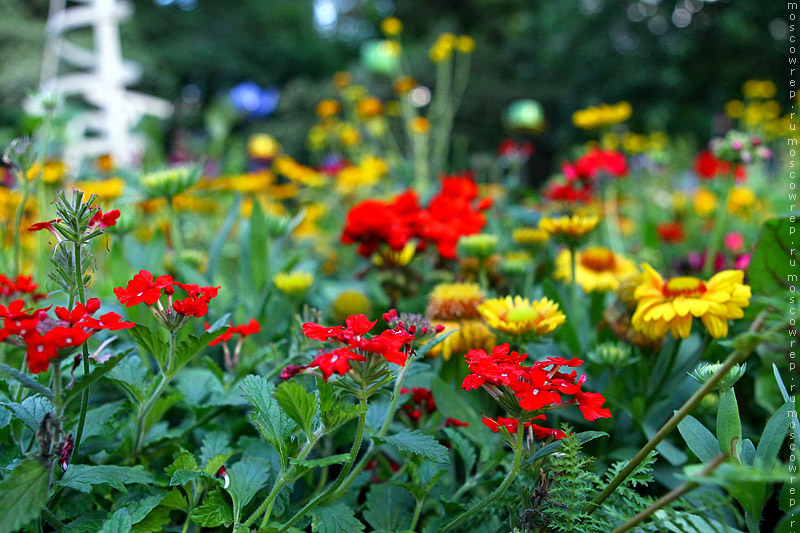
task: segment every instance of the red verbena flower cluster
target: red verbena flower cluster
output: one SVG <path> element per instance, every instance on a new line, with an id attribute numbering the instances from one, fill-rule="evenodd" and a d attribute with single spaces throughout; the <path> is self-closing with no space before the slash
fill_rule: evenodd
<path id="1" fill-rule="evenodd" d="M 209 301 L 218 295 L 219 287 L 202 287 L 195 284 L 186 284 L 175 281 L 171 276 L 163 275 L 156 278 L 148 271 L 142 270 L 128 282 L 126 287 L 118 287 L 113 290 L 120 303 L 130 307 L 143 303 L 157 307 L 154 312 L 168 327 L 173 324 L 172 318 L 174 314 L 184 317 L 202 317 L 207 314 Z M 176 287 L 186 292 L 187 296 L 182 299 L 174 298 Z M 165 308 L 160 300 L 163 294 L 167 294 L 168 300 Z"/>
<path id="2" fill-rule="evenodd" d="M 683 242 L 685 235 L 682 223 L 678 221 L 670 222 L 658 224 L 656 228 L 659 237 L 664 243 L 677 244 Z"/>
<path id="3" fill-rule="evenodd" d="M 230 325 L 224 333 L 209 343 L 210 346 L 214 346 L 222 342 L 226 342 L 231 339 L 234 335 L 238 334 L 243 338 L 252 335 L 261 331 L 259 322 L 252 318 L 248 323 L 236 326 Z M 210 328 L 210 325 L 206 321 L 205 326 L 206 331 Z"/>
<path id="4" fill-rule="evenodd" d="M 26 348 L 28 366 L 34 374 L 47 370 L 51 360 L 60 359 L 67 356 L 99 330 L 116 330 L 132 328 L 135 323 L 123 321 L 120 315 L 113 312 L 106 313 L 96 318 L 92 316 L 100 309 L 101 301 L 95 298 L 87 301 L 86 305 L 78 303 L 70 310 L 64 307 L 55 307 L 55 320 L 46 313 L 51 308 L 27 309 L 23 300 L 12 301 L 7 307 L 0 304 L 0 317 L 3 321 L 3 327 L 0 331 L 0 341 L 5 341 L 18 346 Z"/>
<path id="5" fill-rule="evenodd" d="M 104 213 L 99 207 L 93 207 L 96 211 L 89 222 L 88 229 L 91 231 L 102 229 L 116 225 L 118 219 L 120 215 L 120 211 L 116 209 Z M 28 231 L 35 232 L 45 230 L 49 231 L 60 240 L 60 237 L 52 224 L 62 222 L 62 219 L 54 219 L 47 221 L 39 222 L 28 227 Z"/>
<path id="6" fill-rule="evenodd" d="M 345 326 L 337 326 L 329 327 L 314 323 L 305 323 L 302 328 L 305 336 L 314 340 L 337 343 L 342 346 L 329 351 L 320 351 L 319 355 L 308 365 L 287 367 L 281 375 L 285 379 L 307 369 L 319 368 L 326 382 L 333 374 L 344 375 L 350 370 L 350 361 L 366 361 L 368 354 L 380 355 L 391 363 L 404 366 L 409 355 L 414 353 L 410 344 L 415 336 L 404 328 L 399 326 L 368 337 L 369 332 L 376 325 L 377 321 L 371 321 L 365 316 L 360 314 L 347 317 Z"/>
<path id="7" fill-rule="evenodd" d="M 410 388 L 401 388 L 400 394 L 410 394 L 411 398 L 403 405 L 401 406 L 401 410 L 408 416 L 411 421 L 418 422 L 422 419 L 423 414 L 428 415 L 435 413 L 437 409 L 435 401 L 433 397 L 432 390 L 422 387 L 414 387 Z M 452 418 L 447 418 L 444 423 L 444 427 L 467 427 L 469 424 L 460 420 Z"/>
<path id="8" fill-rule="evenodd" d="M 520 365 L 529 355 L 511 351 L 507 343 L 493 348 L 491 355 L 482 350 L 470 350 L 465 357 L 471 373 L 465 377 L 462 386 L 464 390 L 472 390 L 483 386 L 497 399 L 509 400 L 513 399 L 520 409 L 536 414 L 539 410 L 550 410 L 577 404 L 586 420 L 611 417 L 609 409 L 601 408 L 606 399 L 599 393 L 583 392 L 581 388 L 586 379 L 585 375 L 578 376 L 576 370 L 566 373 L 561 371 L 562 367 L 577 367 L 584 362 L 576 358 L 548 357 L 547 360 L 534 362 L 532 366 Z M 506 423 L 501 420 L 484 419 L 484 423 L 495 431 L 501 426 L 516 428 L 516 424 Z M 542 427 L 530 425 L 535 434 L 548 435 L 560 438 L 564 435 Z M 527 420 L 544 419 L 544 415 L 540 413 Z M 571 399 L 563 399 L 562 396 L 571 396 Z"/>
<path id="9" fill-rule="evenodd" d="M 709 150 L 703 150 L 695 157 L 694 169 L 700 179 L 707 180 L 711 180 L 717 177 L 730 176 L 732 166 L 730 162 L 724 161 L 719 159 Z M 734 177 L 737 182 L 743 181 L 746 177 L 746 169 L 744 165 L 736 165 L 734 172 Z"/>
<path id="10" fill-rule="evenodd" d="M 370 256 L 382 245 L 388 245 L 393 251 L 401 250 L 411 239 L 419 239 L 419 247 L 429 243 L 436 246 L 440 255 L 446 259 L 456 258 L 456 246 L 460 236 L 479 233 L 487 222 L 482 212 L 492 206 L 491 198 L 479 198 L 477 186 L 469 173 L 463 175 L 442 177 L 441 191 L 433 197 L 426 208 L 420 206 L 417 194 L 413 190 L 406 191 L 389 202 L 373 199 L 359 203 L 348 212 L 341 240 L 344 244 L 359 243 L 358 253 L 366 257 Z"/>
<path id="11" fill-rule="evenodd" d="M 545 197 L 553 201 L 558 201 L 570 203 L 587 203 L 591 200 L 597 181 L 604 176 L 620 178 L 626 176 L 628 172 L 627 162 L 623 154 L 617 151 L 594 148 L 572 163 L 568 162 L 562 163 L 562 170 L 566 183 L 553 182 L 544 192 Z"/>
<path id="12" fill-rule="evenodd" d="M 19 298 L 25 296 L 31 298 L 34 302 L 45 298 L 46 294 L 36 292 L 38 285 L 33 282 L 32 276 L 17 275 L 16 279 L 12 279 L 0 273 L 0 298 L 5 299 Z"/>

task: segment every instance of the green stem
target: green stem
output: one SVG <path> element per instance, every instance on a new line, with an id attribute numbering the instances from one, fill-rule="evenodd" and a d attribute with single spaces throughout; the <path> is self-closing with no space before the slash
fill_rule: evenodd
<path id="1" fill-rule="evenodd" d="M 285 532 L 299 520 L 313 509 L 328 500 L 344 481 L 351 469 L 360 449 L 363 439 L 365 425 L 367 401 L 365 393 L 361 398 L 361 406 L 364 410 L 359 417 L 357 432 L 352 446 L 350 452 L 350 457 L 347 463 L 343 467 L 339 475 L 333 483 L 323 492 L 316 496 L 280 527 L 279 532 Z"/>
<path id="2" fill-rule="evenodd" d="M 723 201 L 717 205 L 717 209 L 715 214 L 713 231 L 710 243 L 708 248 L 703 267 L 703 277 L 708 278 L 713 274 L 717 253 L 720 247 L 726 219 L 727 211 L 727 204 L 732 187 L 731 185 L 732 179 L 723 179 L 726 188 Z"/>
<path id="3" fill-rule="evenodd" d="M 174 257 L 174 270 L 177 272 L 182 253 L 184 248 L 180 229 L 178 213 L 175 209 L 173 198 L 168 198 L 168 206 L 170 221 L 170 232 Z"/>
<path id="4" fill-rule="evenodd" d="M 47 522 L 58 530 L 62 530 L 66 527 L 64 523 L 57 518 L 55 514 L 51 511 L 46 508 L 42 510 L 42 516 Z"/>
<path id="5" fill-rule="evenodd" d="M 408 531 L 415 531 L 416 526 L 419 520 L 423 506 L 425 495 L 417 500 L 415 509 L 411 524 L 408 528 Z"/>
<path id="6" fill-rule="evenodd" d="M 570 256 L 571 280 L 571 290 L 573 320 L 577 326 L 578 320 L 579 294 L 576 273 L 576 246 L 571 242 L 569 246 Z"/>
<path id="7" fill-rule="evenodd" d="M 138 415 L 136 437 L 133 451 L 132 458 L 136 458 L 141 451 L 143 445 L 146 432 L 146 421 L 147 417 L 164 390 L 171 380 L 174 359 L 175 339 L 177 332 L 170 332 L 169 347 L 167 358 L 167 368 L 162 370 L 161 379 L 153 393 L 149 396 L 139 411 Z"/>
<path id="8" fill-rule="evenodd" d="M 461 523 L 477 513 L 498 499 L 508 488 L 517 476 L 519 474 L 523 452 L 523 442 L 524 426 L 517 431 L 513 466 L 499 487 L 475 506 L 460 515 L 446 525 L 441 529 L 441 533 L 446 533 L 454 528 Z"/>
<path id="9" fill-rule="evenodd" d="M 388 431 L 395 414 L 401 393 L 400 393 L 406 372 L 411 365 L 409 361 L 401 370 L 397 378 L 393 392 L 392 398 L 386 418 L 375 437 L 384 437 Z M 371 440 L 367 451 L 334 494 L 334 497 L 338 498 L 346 491 L 364 469 L 370 460 L 374 455 L 376 448 L 373 440 Z"/>
<path id="10" fill-rule="evenodd" d="M 760 339 L 753 339 L 745 341 L 742 337 L 743 342 L 732 352 L 721 366 L 706 383 L 702 385 L 662 427 L 630 461 L 626 467 L 617 474 L 600 494 L 586 507 L 585 512 L 590 514 L 596 510 L 639 465 L 678 425 L 701 402 L 705 395 L 714 390 L 717 385 L 728 373 L 733 366 L 747 358 L 759 343 Z M 768 310 L 764 310 L 758 315 L 747 332 L 754 333 L 760 330 L 766 318 Z"/>
<path id="11" fill-rule="evenodd" d="M 71 461 L 77 459 L 85 424 L 88 407 L 89 390 L 89 386 L 82 392 L 80 411 L 78 424 L 74 446 L 71 456 Z M 86 304 L 84 281 L 81 254 L 81 246 L 79 242 L 75 240 L 73 248 L 75 271 L 75 279 L 77 286 L 78 298 L 80 303 L 84 305 Z M 82 353 L 82 361 L 85 377 L 90 373 L 89 362 L 88 343 L 84 342 L 81 347 Z"/>

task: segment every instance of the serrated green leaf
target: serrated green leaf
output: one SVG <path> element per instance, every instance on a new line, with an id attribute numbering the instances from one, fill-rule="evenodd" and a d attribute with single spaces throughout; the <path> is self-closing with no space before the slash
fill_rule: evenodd
<path id="1" fill-rule="evenodd" d="M 287 441 L 294 429 L 294 424 L 282 411 L 272 396 L 274 386 L 262 376 L 248 375 L 242 381 L 240 389 L 244 398 L 253 406 L 254 410 L 249 417 L 263 438 L 274 445 L 284 464 L 288 461 Z"/>
<path id="2" fill-rule="evenodd" d="M 738 460 L 741 448 L 742 430 L 738 407 L 734 389 L 731 388 L 726 391 L 722 392 L 720 397 L 717 416 L 717 436 L 719 443 L 719 448 L 722 453 L 727 453 Z"/>
<path id="3" fill-rule="evenodd" d="M 49 480 L 48 472 L 42 464 L 34 460 L 25 460 L 10 473 L 0 484 L 0 533 L 10 533 L 18 530 L 38 517 L 46 504 Z"/>
<path id="4" fill-rule="evenodd" d="M 240 461 L 227 470 L 230 481 L 227 491 L 231 496 L 233 504 L 233 513 L 234 521 L 239 523 L 242 511 L 260 489 L 265 485 L 268 478 L 268 473 L 265 464 L 253 461 Z"/>
<path id="5" fill-rule="evenodd" d="M 124 492 L 126 484 L 150 484 L 154 482 L 153 476 L 141 466 L 127 467 L 112 465 L 103 465 L 93 466 L 77 464 L 78 465 L 70 465 L 60 481 L 59 485 L 87 493 L 91 491 L 92 485 L 108 484 L 114 488 Z"/>
<path id="6" fill-rule="evenodd" d="M 117 383 L 131 396 L 134 401 L 142 401 L 146 396 L 148 385 L 147 376 L 148 372 L 140 357 L 136 354 L 131 354 L 118 363 L 107 375 L 107 378 Z"/>
<path id="7" fill-rule="evenodd" d="M 707 463 L 714 459 L 719 453 L 720 445 L 715 436 L 701 423 L 695 418 L 689 415 L 678 424 L 678 430 L 689 448 L 702 463 Z"/>
<path id="8" fill-rule="evenodd" d="M 195 481 L 205 475 L 204 472 L 184 469 L 177 469 L 172 475 L 169 482 L 170 486 L 183 486 Z"/>
<path id="9" fill-rule="evenodd" d="M 2 404 L 5 407 L 11 410 L 17 418 L 18 418 L 29 428 L 35 432 L 37 432 L 42 420 L 46 414 L 54 412 L 54 407 L 48 398 L 38 395 L 34 395 L 23 400 L 21 404 L 11 402 Z"/>
<path id="10" fill-rule="evenodd" d="M 198 336 L 190 335 L 183 341 L 178 344 L 175 349 L 174 363 L 172 371 L 174 374 L 184 366 L 202 350 L 208 347 L 208 344 L 218 337 L 227 328 L 226 323 L 230 315 L 226 315 L 211 326 L 208 330 Z"/>
<path id="11" fill-rule="evenodd" d="M 460 432 L 453 428 L 444 428 L 445 432 L 464 462 L 465 472 L 468 476 L 471 473 L 474 466 L 477 461 L 477 455 L 474 447 Z"/>
<path id="12" fill-rule="evenodd" d="M 389 444 L 401 451 L 407 451 L 421 456 L 438 463 L 449 463 L 448 449 L 439 443 L 434 437 L 422 433 L 418 430 L 404 430 L 399 433 L 379 440 Z"/>
<path id="13" fill-rule="evenodd" d="M 230 447 L 230 438 L 227 432 L 217 431 L 211 431 L 205 434 L 201 447 L 201 452 L 200 456 L 203 464 L 208 464 L 209 461 L 217 456 L 229 454 L 232 450 Z"/>
<path id="14" fill-rule="evenodd" d="M 416 499 L 405 489 L 386 483 L 372 485 L 366 499 L 366 509 L 364 513 L 364 519 L 374 530 L 393 531 L 407 531 L 411 524 Z"/>
<path id="15" fill-rule="evenodd" d="M 535 461 L 560 450 L 563 444 L 560 440 L 558 440 L 544 446 L 537 450 L 532 457 L 525 462 L 525 466 L 528 466 L 534 463 Z M 585 431 L 574 435 L 578 442 L 582 444 L 601 437 L 608 437 L 608 433 L 600 431 Z"/>
<path id="16" fill-rule="evenodd" d="M 84 439 L 104 433 L 108 433 L 111 423 L 122 408 L 125 402 L 123 399 L 115 402 L 106 403 L 90 410 L 87 413 L 84 430 Z"/>
<path id="17" fill-rule="evenodd" d="M 39 383 L 36 379 L 5 364 L 0 363 L 0 370 L 11 376 L 24 386 L 48 398 L 53 398 L 53 393 L 51 389 Z"/>
<path id="18" fill-rule="evenodd" d="M 316 508 L 311 512 L 312 518 L 312 533 L 347 533 L 360 532 L 364 530 L 364 526 L 359 520 L 355 518 L 353 510 L 349 507 L 341 503 Z"/>
<path id="19" fill-rule="evenodd" d="M 322 458 L 310 460 L 302 460 L 294 458 L 290 458 L 290 463 L 305 468 L 314 468 L 326 466 L 334 464 L 345 464 L 349 459 L 351 454 L 348 453 L 344 454 L 340 454 L 328 456 Z"/>
<path id="20" fill-rule="evenodd" d="M 64 396 L 64 405 L 68 404 L 74 399 L 82 395 L 82 392 L 89 387 L 95 382 L 107 374 L 126 356 L 134 349 L 129 349 L 112 357 L 102 364 L 94 367 L 88 375 L 84 375 L 76 381 L 72 388 L 69 389 Z"/>
<path id="21" fill-rule="evenodd" d="M 200 469 L 195 458 L 191 453 L 185 451 L 178 455 L 171 465 L 165 468 L 167 475 L 171 477 L 175 472 L 181 469 L 200 472 Z"/>
<path id="22" fill-rule="evenodd" d="M 119 509 L 110 517 L 104 522 L 98 533 L 130 533 L 132 526 L 132 520 L 129 511 L 125 508 Z"/>
<path id="23" fill-rule="evenodd" d="M 311 435 L 313 431 L 312 425 L 317 412 L 315 394 L 306 391 L 302 385 L 294 381 L 285 381 L 275 389 L 274 397 L 283 411 L 288 416 L 304 430 L 307 435 Z"/>
<path id="24" fill-rule="evenodd" d="M 131 520 L 133 524 L 140 522 L 146 518 L 148 514 L 160 504 L 163 498 L 163 494 L 158 494 L 143 498 L 131 501 L 124 505 L 131 515 Z"/>
<path id="25" fill-rule="evenodd" d="M 226 499 L 220 489 L 215 489 L 208 493 L 204 499 L 202 505 L 192 510 L 190 517 L 194 522 L 203 527 L 216 527 L 233 522 L 233 514 L 231 506 Z"/>
<path id="26" fill-rule="evenodd" d="M 136 326 L 127 330 L 134 339 L 144 354 L 153 356 L 156 360 L 162 369 L 166 369 L 166 358 L 169 348 L 168 343 L 156 332 L 141 324 L 137 324 Z"/>
<path id="27" fill-rule="evenodd" d="M 214 457 L 207 463 L 203 470 L 207 475 L 214 476 L 217 472 L 224 464 L 233 454 L 233 451 L 230 451 L 223 455 L 221 454 Z"/>

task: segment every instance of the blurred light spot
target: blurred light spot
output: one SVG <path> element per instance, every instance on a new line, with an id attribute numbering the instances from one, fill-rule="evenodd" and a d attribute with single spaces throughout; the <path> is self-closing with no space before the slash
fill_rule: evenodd
<path id="1" fill-rule="evenodd" d="M 660 4 L 661 0 L 641 0 L 641 1 L 643 4 L 656 5 Z"/>
<path id="2" fill-rule="evenodd" d="M 628 30 L 626 26 L 622 25 L 614 25 L 610 31 L 610 36 L 615 49 L 619 53 L 623 55 L 631 54 L 639 45 L 639 40 L 637 36 Z"/>
<path id="3" fill-rule="evenodd" d="M 391 0 L 377 0 L 374 5 L 375 10 L 378 15 L 384 18 L 394 14 L 395 8 L 394 2 Z"/>
<path id="4" fill-rule="evenodd" d="M 627 16 L 631 21 L 636 22 L 641 22 L 645 17 L 645 12 L 641 3 L 635 2 L 637 3 L 630 4 L 626 10 Z"/>
<path id="5" fill-rule="evenodd" d="M 330 30 L 337 23 L 338 15 L 336 5 L 333 0 L 316 0 L 314 4 L 314 21 L 319 28 L 323 30 Z"/>
<path id="6" fill-rule="evenodd" d="M 646 16 L 652 16 L 656 14 L 658 8 L 656 3 L 644 3 L 644 2 L 640 4 L 643 12 Z"/>
<path id="7" fill-rule="evenodd" d="M 675 26 L 679 28 L 684 28 L 688 26 L 691 22 L 692 16 L 691 12 L 684 8 L 676 8 L 672 15 L 672 21 Z"/>
<path id="8" fill-rule="evenodd" d="M 702 10 L 704 5 L 702 0 L 684 0 L 684 5 L 687 10 L 691 13 L 697 13 Z"/>
<path id="9" fill-rule="evenodd" d="M 661 15 L 657 15 L 648 20 L 648 28 L 653 34 L 658 35 L 663 35 L 667 31 L 668 27 L 667 21 Z"/>
<path id="10" fill-rule="evenodd" d="M 418 86 L 410 91 L 408 95 L 408 99 L 410 104 L 415 107 L 422 107 L 426 105 L 430 102 L 431 98 L 431 91 L 427 87 L 423 86 Z"/>
<path id="11" fill-rule="evenodd" d="M 606 0 L 580 0 L 579 5 L 580 9 L 584 14 L 591 15 L 599 13 L 603 8 Z"/>
<path id="12" fill-rule="evenodd" d="M 788 35 L 788 25 L 785 19 L 777 18 L 772 20 L 769 24 L 769 31 L 772 37 L 777 40 L 785 40 Z"/>
<path id="13" fill-rule="evenodd" d="M 200 89 L 197 85 L 192 84 L 184 86 L 181 91 L 180 96 L 184 103 L 188 105 L 194 105 L 200 102 L 201 94 L 202 94 Z"/>

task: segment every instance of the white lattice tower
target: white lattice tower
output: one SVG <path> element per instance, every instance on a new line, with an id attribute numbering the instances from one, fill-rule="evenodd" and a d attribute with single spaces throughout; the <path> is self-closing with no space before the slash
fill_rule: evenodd
<path id="1" fill-rule="evenodd" d="M 68 166 L 75 169 L 84 158 L 110 154 L 119 165 L 133 164 L 143 149 L 143 140 L 132 133 L 132 129 L 146 114 L 166 119 L 172 112 L 171 104 L 163 100 L 126 89 L 140 80 L 141 70 L 137 63 L 123 59 L 120 44 L 119 23 L 132 15 L 131 4 L 123 0 L 51 0 L 46 30 L 47 35 L 40 88 L 47 93 L 56 93 L 67 99 L 78 99 L 91 106 L 91 110 L 78 114 L 68 125 L 68 144 L 64 150 Z M 66 33 L 83 28 L 90 29 L 94 43 L 93 49 L 77 45 L 66 38 Z"/>

